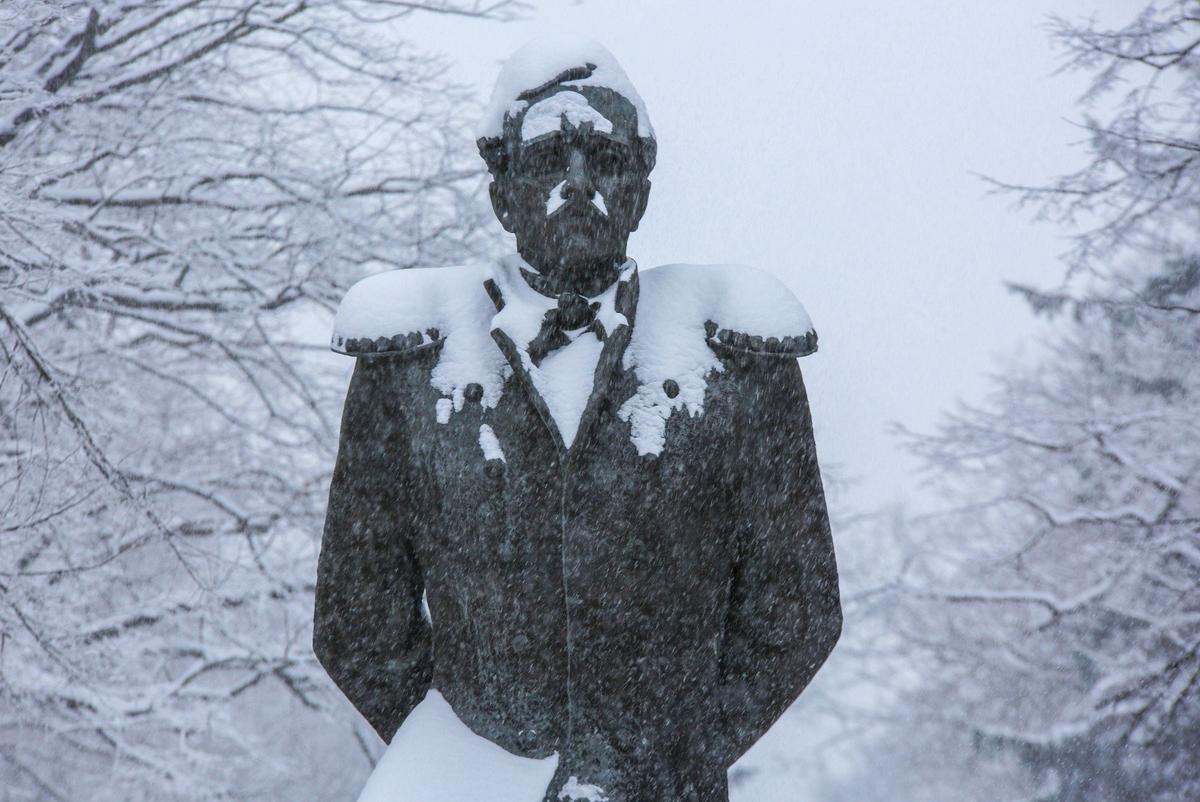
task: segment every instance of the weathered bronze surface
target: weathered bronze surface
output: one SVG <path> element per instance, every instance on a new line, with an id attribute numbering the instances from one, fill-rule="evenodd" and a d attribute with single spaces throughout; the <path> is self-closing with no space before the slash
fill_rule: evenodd
<path id="1" fill-rule="evenodd" d="M 622 356 L 637 325 L 637 275 L 617 300 L 630 325 L 595 334 L 604 342 L 590 401 L 573 445 L 566 450 L 512 340 L 493 332 L 512 369 L 496 407 L 485 409 L 479 384 L 468 385 L 462 410 L 441 424 L 430 414 L 441 397 L 430 381 L 443 338 L 356 341 L 345 350 L 360 354 L 346 403 L 319 569 L 315 623 L 315 651 L 332 678 L 386 740 L 433 685 L 473 730 L 519 755 L 561 755 L 558 772 L 545 798 L 556 801 L 569 778 L 601 788 L 609 802 L 727 802 L 726 769 L 763 734 L 812 679 L 839 637 L 841 621 L 836 568 L 804 385 L 796 357 L 815 350 L 815 335 L 769 339 L 709 323 L 702 334 L 725 368 L 709 376 L 702 415 L 671 414 L 661 455 L 639 454 L 617 410 L 640 386 L 636 370 L 623 367 Z M 533 142 L 521 141 L 521 116 L 511 119 L 501 139 L 479 142 L 494 178 L 490 193 L 497 215 L 536 274 L 525 277 L 540 293 L 560 299 L 538 334 L 543 355 L 557 346 L 561 327 L 583 325 L 591 298 L 617 279 L 629 237 L 646 208 L 655 142 L 638 138 L 634 105 L 611 90 L 571 87 L 615 124 L 610 135 L 564 121 L 560 132 Z M 504 459 L 484 459 L 478 433 L 485 420 L 503 445 Z M 548 216 L 547 195 L 562 181 L 565 206 Z M 536 88 L 534 101 L 565 89 L 554 83 Z M 494 282 L 486 290 L 498 310 L 505 302 Z M 673 399 L 681 387 L 670 378 L 658 385 Z M 422 593 L 427 593 L 433 626 L 421 614 Z M 590 201 L 600 191 L 608 214 Z"/>

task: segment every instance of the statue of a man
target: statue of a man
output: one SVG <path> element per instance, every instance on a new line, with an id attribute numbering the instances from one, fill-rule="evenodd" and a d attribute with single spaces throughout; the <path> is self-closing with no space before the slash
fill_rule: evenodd
<path id="1" fill-rule="evenodd" d="M 315 623 L 315 652 L 334 680 L 386 741 L 434 688 L 470 730 L 518 756 L 558 759 L 544 800 L 726 802 L 726 771 L 800 694 L 830 653 L 842 626 L 835 563 L 799 358 L 815 350 L 817 340 L 802 306 L 782 284 L 761 271 L 739 266 L 670 265 L 641 271 L 625 250 L 646 206 L 657 147 L 644 104 L 610 53 L 592 42 L 537 42 L 517 52 L 502 71 L 478 145 L 493 177 L 490 195 L 499 221 L 516 237 L 517 253 L 490 264 L 396 271 L 371 277 L 353 287 L 339 310 L 333 348 L 358 358 L 346 403 L 319 568 Z"/>

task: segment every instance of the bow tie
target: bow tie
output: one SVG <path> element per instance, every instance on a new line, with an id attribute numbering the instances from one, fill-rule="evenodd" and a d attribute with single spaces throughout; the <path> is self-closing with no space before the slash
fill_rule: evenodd
<path id="1" fill-rule="evenodd" d="M 590 302 L 585 296 L 570 291 L 561 293 L 558 297 L 557 306 L 546 311 L 539 333 L 528 345 L 528 352 L 534 365 L 538 365 L 552 351 L 569 343 L 573 340 L 565 333 L 586 327 L 602 341 L 607 337 L 603 324 L 595 318 L 600 305 L 599 301 Z"/>

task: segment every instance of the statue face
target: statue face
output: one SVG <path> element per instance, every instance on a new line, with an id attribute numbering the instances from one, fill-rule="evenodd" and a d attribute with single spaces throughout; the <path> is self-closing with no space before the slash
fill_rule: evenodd
<path id="1" fill-rule="evenodd" d="M 494 209 L 503 226 L 515 235 L 521 255 L 541 270 L 568 276 L 574 271 L 591 270 L 599 262 L 623 261 L 628 234 L 636 229 L 646 206 L 650 184 L 638 147 L 636 110 L 628 100 L 608 88 L 557 86 L 531 100 L 523 112 L 505 123 L 504 140 L 509 157 L 506 168 L 490 187 Z"/>

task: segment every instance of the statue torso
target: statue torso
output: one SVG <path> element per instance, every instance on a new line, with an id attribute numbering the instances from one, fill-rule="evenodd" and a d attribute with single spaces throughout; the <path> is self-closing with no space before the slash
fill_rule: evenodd
<path id="1" fill-rule="evenodd" d="M 422 321 L 418 338 L 374 318 L 375 338 L 340 320 L 334 347 L 373 342 L 368 368 L 378 372 L 394 425 L 403 429 L 409 453 L 397 455 L 395 482 L 404 483 L 417 510 L 413 546 L 424 577 L 434 639 L 434 685 L 473 730 L 516 754 L 541 757 L 559 750 L 565 760 L 583 761 L 577 773 L 615 791 L 637 776 L 636 788 L 674 787 L 667 765 L 703 767 L 708 776 L 687 778 L 723 801 L 726 766 L 705 756 L 721 732 L 712 690 L 720 684 L 720 657 L 745 486 L 755 481 L 746 438 L 756 436 L 753 404 L 768 382 L 786 380 L 778 365 L 812 350 L 816 341 L 797 302 L 789 320 L 794 332 L 772 345 L 699 317 L 720 313 L 721 298 L 708 298 L 714 268 L 673 266 L 634 275 L 634 303 L 624 307 L 633 324 L 608 331 L 587 411 L 568 450 L 530 378 L 529 364 L 491 335 L 497 302 L 482 286 L 492 273 L 487 265 L 444 277 L 459 291 L 452 307 Z M 692 320 L 675 308 L 692 302 Z"/>

